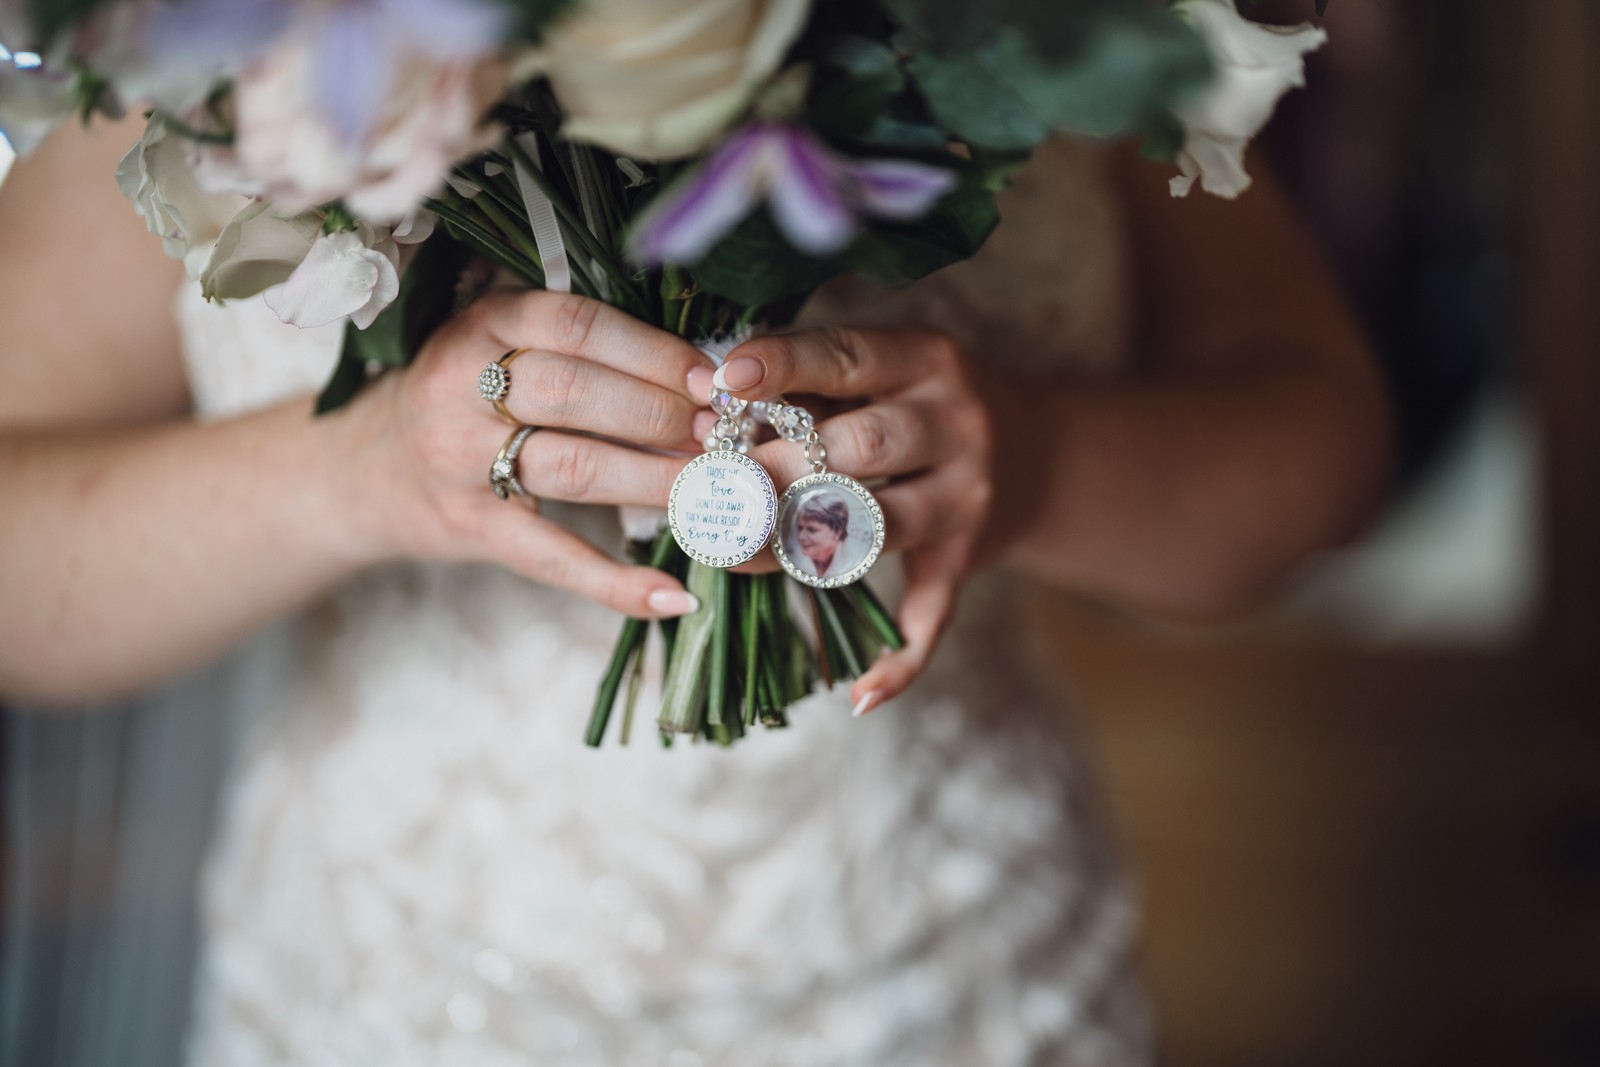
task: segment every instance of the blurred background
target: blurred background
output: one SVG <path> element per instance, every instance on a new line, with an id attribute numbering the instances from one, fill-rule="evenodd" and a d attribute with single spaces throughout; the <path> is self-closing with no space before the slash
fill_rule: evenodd
<path id="1" fill-rule="evenodd" d="M 1101 770 L 1144 887 L 1148 964 L 1164 1019 L 1165 1062 L 1174 1066 L 1600 1064 L 1600 559 L 1600 110 L 1600 4 L 1576 0 L 1512 4 L 1488 0 L 1332 1 L 1329 45 L 1311 59 L 1307 89 L 1289 98 L 1263 143 L 1343 279 L 1386 363 L 1397 400 L 1405 452 L 1391 510 L 1366 542 L 1317 564 L 1283 603 L 1257 618 L 1202 632 L 1155 626 L 1055 592 L 1037 594 L 1039 633 L 1078 693 L 1102 751 Z M 164 858 L 191 855 L 196 844 L 156 830 L 135 851 L 124 907 L 160 911 L 182 901 L 192 872 Z M 13 828 L 19 801 L 58 810 L 63 870 L 111 851 L 88 828 L 118 803 L 113 779 L 68 797 L 7 795 Z M 122 751 L 113 719 L 5 759 L 73 763 L 99 750 L 126 768 L 160 755 Z M 1251 13 L 1272 22 L 1304 19 L 1310 0 L 1267 1 Z M 84 886 L 55 883 L 47 870 L 34 879 L 82 915 Z M 0 1022 L 36 1011 L 16 988 L 0 991 Z M 147 827 L 172 827 L 187 797 L 167 797 L 179 807 L 130 815 Z M 35 928 L 33 937 L 89 941 L 95 931 Z M 71 1017 L 60 1018 L 56 1049 L 75 1040 Z M 172 1019 L 149 1017 L 151 1035 L 171 1030 Z"/>
<path id="2" fill-rule="evenodd" d="M 1264 143 L 1364 318 L 1391 376 L 1402 428 L 1404 467 L 1389 514 L 1363 544 L 1317 564 L 1283 605 L 1239 625 L 1199 633 L 1151 626 L 1057 594 L 1040 594 L 1035 607 L 1049 648 L 1079 692 L 1102 751 L 1102 772 L 1144 885 L 1148 963 L 1164 1017 L 1165 1062 L 1174 1065 L 1600 1065 L 1600 525 L 1600 6 L 1583 0 L 1415 0 L 1402 4 L 1331 0 L 1326 21 L 1331 43 L 1308 63 L 1308 88 L 1287 98 Z M 1270 21 L 1303 21 L 1309 4 L 1264 2 L 1250 13 Z"/>

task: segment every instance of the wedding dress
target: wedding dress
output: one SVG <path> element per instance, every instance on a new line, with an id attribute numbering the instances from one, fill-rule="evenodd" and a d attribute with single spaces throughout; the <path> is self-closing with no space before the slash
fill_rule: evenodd
<path id="1" fill-rule="evenodd" d="M 665 752 L 645 725 L 628 745 L 589 750 L 580 741 L 593 692 L 621 620 L 609 611 L 492 568 L 403 565 L 367 572 L 295 622 L 272 710 L 256 723 L 220 822 L 205 876 L 202 955 L 189 1060 L 198 1067 L 407 1065 L 673 1067 L 1125 1065 L 1149 1062 L 1149 1023 L 1132 964 L 1135 922 L 1128 887 L 1104 832 L 1073 728 L 1030 652 L 1008 580 L 993 574 L 973 581 L 928 675 L 900 699 L 856 721 L 843 691 L 815 695 L 793 709 L 788 730 L 761 730 L 730 750 L 684 740 Z M 820 295 L 808 319 L 937 325 L 1019 374 L 1093 373 L 1114 368 L 1127 320 L 1119 221 L 1096 155 L 1053 143 L 1002 203 L 1009 220 L 980 257 L 899 294 L 842 284 Z M 204 417 L 233 415 L 317 387 L 332 365 L 339 331 L 283 328 L 256 300 L 211 308 L 189 298 L 180 306 L 194 397 Z M 619 537 L 607 511 L 546 508 L 614 548 Z"/>

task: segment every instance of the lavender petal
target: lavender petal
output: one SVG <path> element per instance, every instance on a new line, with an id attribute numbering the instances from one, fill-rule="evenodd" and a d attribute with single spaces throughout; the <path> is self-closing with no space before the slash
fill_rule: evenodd
<path id="1" fill-rule="evenodd" d="M 648 265 L 666 262 L 693 263 L 707 252 L 750 211 L 765 189 L 764 163 L 770 153 L 761 127 L 750 127 L 716 150 L 704 165 L 661 193 L 636 223 L 630 235 L 630 256 Z"/>
<path id="2" fill-rule="evenodd" d="M 386 30 L 380 9 L 362 0 L 340 4 L 329 12 L 318 37 L 314 54 L 313 87 L 318 109 L 330 122 L 337 134 L 349 145 L 360 144 L 371 130 L 391 85 L 396 41 Z"/>
<path id="3" fill-rule="evenodd" d="M 444 59 L 473 57 L 490 51 L 508 32 L 507 5 L 478 0 L 377 0 L 385 20 L 402 35 L 410 47 L 431 57 Z"/>
<path id="4" fill-rule="evenodd" d="M 775 220 L 797 249 L 812 255 L 826 255 L 840 250 L 852 239 L 857 229 L 856 221 L 843 193 L 842 186 L 847 177 L 840 161 L 818 140 L 796 127 L 781 128 L 783 164 L 776 169 L 771 192 L 771 207 Z"/>
<path id="5" fill-rule="evenodd" d="M 848 165 L 854 199 L 862 209 L 871 214 L 892 219 L 913 219 L 924 214 L 956 185 L 956 175 L 950 170 L 905 160 L 862 160 Z"/>

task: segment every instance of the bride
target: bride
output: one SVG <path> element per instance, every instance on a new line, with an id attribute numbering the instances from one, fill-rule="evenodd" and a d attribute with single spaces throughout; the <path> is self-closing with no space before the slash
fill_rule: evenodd
<path id="1" fill-rule="evenodd" d="M 1063 142 L 1049 144 L 1002 203 L 1005 224 L 979 257 L 896 294 L 841 284 L 819 294 L 796 332 L 746 343 L 721 372 L 741 395 L 813 394 L 856 402 L 819 426 L 835 469 L 890 482 L 880 495 L 904 578 L 898 617 L 909 641 L 854 684 L 797 705 L 791 726 L 739 745 L 584 749 L 580 724 L 615 631 L 615 611 L 655 619 L 694 611 L 694 599 L 668 575 L 615 561 L 610 504 L 660 505 L 681 462 L 659 452 L 696 450 L 712 369 L 693 347 L 596 303 L 547 293 L 493 293 L 448 322 L 407 371 L 389 374 L 334 416 L 310 418 L 310 399 L 336 357 L 338 333 L 284 328 L 257 302 L 204 306 L 180 281 L 108 177 L 135 132 L 114 127 L 59 137 L 19 167 L 0 195 L 0 604 L 0 696 L 64 708 L 144 690 L 236 647 L 259 656 L 269 698 L 233 773 L 205 871 L 202 949 L 188 1047 L 192 1064 L 1069 1065 L 1148 1064 L 1150 1025 L 1134 973 L 1135 931 L 1128 887 L 1101 824 L 1081 749 L 1031 654 L 999 565 L 1142 610 L 1191 619 L 1248 606 L 1309 554 L 1352 537 L 1382 490 L 1388 430 L 1377 372 L 1307 242 L 1268 182 L 1235 203 L 1171 200 L 1156 167 Z M 506 403 L 533 433 L 518 472 L 538 508 L 498 500 L 484 479 L 504 426 L 473 388 L 483 363 L 523 346 Z M 802 472 L 782 448 L 761 456 L 781 484 Z"/>

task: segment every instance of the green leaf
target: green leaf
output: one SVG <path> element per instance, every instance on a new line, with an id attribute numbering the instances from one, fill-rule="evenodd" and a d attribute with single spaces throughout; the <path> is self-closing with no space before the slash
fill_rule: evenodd
<path id="1" fill-rule="evenodd" d="M 9 41 L 4 43 L 13 49 L 30 46 L 42 49 L 47 46 L 59 33 L 70 28 L 83 20 L 97 8 L 104 5 L 105 0 L 31 0 L 32 27 L 35 33 L 34 39 L 27 41 Z"/>
<path id="2" fill-rule="evenodd" d="M 952 263 L 972 257 L 998 222 L 993 187 L 986 172 L 975 169 L 923 218 L 903 223 L 871 222 L 854 244 L 838 255 L 819 259 L 797 252 L 763 209 L 751 214 L 693 268 L 695 280 L 708 292 L 745 306 L 773 305 L 787 298 L 806 295 L 840 273 L 857 273 L 888 285 L 904 285 Z"/>
<path id="3" fill-rule="evenodd" d="M 919 53 L 910 60 L 910 70 L 935 116 L 952 132 L 971 144 L 994 149 L 1011 150 L 1031 148 L 1046 139 L 1051 132 L 1049 124 L 1040 116 L 1002 68 L 992 42 L 967 52 L 946 56 L 928 52 Z"/>
<path id="4" fill-rule="evenodd" d="M 846 254 L 852 271 L 887 285 L 906 285 L 943 267 L 973 256 L 999 222 L 994 192 L 984 186 L 980 177 L 975 177 L 959 186 L 923 218 L 901 224 L 873 226 Z"/>
<path id="5" fill-rule="evenodd" d="M 1151 120 L 1142 132 L 1143 136 L 1140 151 L 1145 158 L 1157 163 L 1172 163 L 1186 143 L 1186 130 L 1180 121 L 1169 113 L 1164 113 Z"/>
<path id="6" fill-rule="evenodd" d="M 693 267 L 694 277 L 703 289 L 741 305 L 758 307 L 798 293 L 808 293 L 843 270 L 837 258 L 818 259 L 796 251 L 763 208 L 752 213 Z"/>
<path id="7" fill-rule="evenodd" d="M 868 130 L 886 110 L 893 96 L 905 88 L 905 77 L 893 52 L 881 43 L 858 37 L 845 37 L 832 42 L 819 57 L 808 108 L 808 122 L 825 136 L 836 138 L 855 137 Z"/>
<path id="8" fill-rule="evenodd" d="M 990 44 L 1007 28 L 1020 32 L 1035 43 L 1043 55 L 1067 58 L 1079 52 L 1099 19 L 1137 5 L 1141 0 L 1073 0 L 1069 4 L 1056 0 L 986 0 L 980 4 L 968 0 L 883 0 L 883 6 L 904 28 L 914 45 L 951 56 Z"/>
<path id="9" fill-rule="evenodd" d="M 1198 33 L 1186 21 L 1140 8 L 1102 21 L 1076 57 L 1066 62 L 1048 55 L 1019 26 L 1002 27 L 988 44 L 955 53 L 922 52 L 911 59 L 911 69 L 934 114 L 961 138 L 976 146 L 1006 150 L 1025 149 L 1038 143 L 1056 129 L 1092 136 L 1111 137 L 1139 130 L 1210 79 L 1210 56 Z"/>
<path id="10" fill-rule="evenodd" d="M 514 30 L 523 35 L 538 37 L 543 27 L 575 5 L 576 0 L 501 0 L 512 14 Z"/>
<path id="11" fill-rule="evenodd" d="M 353 399 L 366 382 L 366 363 L 356 353 L 360 342 L 353 346 L 351 342 L 351 335 L 360 333 L 352 323 L 347 323 L 344 346 L 332 374 L 315 400 L 314 414 L 321 415 L 337 410 Z"/>

